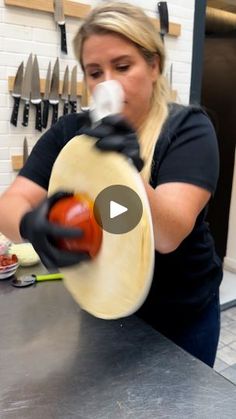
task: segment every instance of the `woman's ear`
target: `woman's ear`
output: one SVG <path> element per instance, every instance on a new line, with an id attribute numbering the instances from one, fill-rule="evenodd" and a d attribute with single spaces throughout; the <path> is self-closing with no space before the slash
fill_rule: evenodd
<path id="1" fill-rule="evenodd" d="M 160 74 L 160 59 L 159 55 L 156 54 L 153 58 L 153 60 L 151 64 L 151 73 L 152 81 L 155 82 Z"/>

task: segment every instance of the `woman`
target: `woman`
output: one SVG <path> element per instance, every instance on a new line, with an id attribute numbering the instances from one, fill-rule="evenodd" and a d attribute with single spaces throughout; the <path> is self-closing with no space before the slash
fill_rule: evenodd
<path id="1" fill-rule="evenodd" d="M 219 312 L 219 287 L 222 277 L 222 267 L 214 249 L 214 244 L 205 220 L 207 205 L 216 188 L 219 168 L 217 142 L 213 128 L 207 116 L 199 109 L 169 103 L 169 94 L 163 74 L 165 56 L 162 41 L 141 9 L 124 3 L 114 2 L 97 6 L 90 14 L 80 28 L 74 42 L 75 51 L 84 72 L 86 82 L 91 93 L 97 84 L 106 80 L 115 79 L 122 85 L 125 96 L 122 115 L 105 118 L 96 129 L 92 129 L 88 113 L 62 117 L 55 126 L 43 135 L 34 148 L 26 164 L 15 181 L 1 198 L 0 211 L 3 233 L 14 241 L 24 238 L 32 243 L 45 265 L 69 265 L 83 260 L 86 255 L 63 252 L 53 247 L 51 238 L 61 235 L 80 235 L 84 232 L 59 229 L 48 222 L 46 217 L 50 207 L 60 197 L 57 195 L 45 200 L 52 166 L 62 147 L 78 133 L 87 133 L 99 139 L 95 145 L 102 150 L 116 150 L 131 158 L 144 182 L 152 213 L 156 253 L 155 269 L 152 287 L 148 297 L 138 314 L 169 338 L 207 364 L 213 366 L 216 353 L 220 327 Z M 14 213 L 8 208 L 14 208 Z"/>

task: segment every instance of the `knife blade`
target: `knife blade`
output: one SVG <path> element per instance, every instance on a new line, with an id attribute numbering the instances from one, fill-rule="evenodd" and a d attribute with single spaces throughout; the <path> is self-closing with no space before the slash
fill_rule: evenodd
<path id="1" fill-rule="evenodd" d="M 23 78 L 24 62 L 22 61 L 17 70 L 15 78 L 12 92 L 12 96 L 14 100 L 14 103 L 10 121 L 12 125 L 17 126 L 18 114 L 20 101 L 21 97 L 22 85 Z"/>
<path id="2" fill-rule="evenodd" d="M 64 4 L 63 0 L 54 0 L 54 17 L 55 21 L 58 25 L 60 29 L 61 33 L 61 51 L 67 54 L 67 49 L 66 30 L 65 22 L 64 9 Z"/>
<path id="3" fill-rule="evenodd" d="M 46 76 L 45 87 L 44 95 L 43 100 L 43 111 L 42 124 L 43 128 L 46 128 L 47 126 L 48 121 L 49 105 L 49 98 L 51 79 L 51 62 L 49 62 L 49 63 Z"/>
<path id="4" fill-rule="evenodd" d="M 21 98 L 25 101 L 23 113 L 23 120 L 22 125 L 24 126 L 28 126 L 29 113 L 30 103 L 31 85 L 32 75 L 33 57 L 32 53 L 31 53 L 28 59 L 26 66 L 25 74 L 24 75 L 22 85 L 22 91 Z"/>
<path id="5" fill-rule="evenodd" d="M 31 92 L 31 103 L 36 106 L 36 110 L 35 129 L 41 131 L 42 131 L 41 110 L 41 101 L 40 82 L 39 67 L 38 63 L 37 56 L 35 55 L 33 63 L 32 77 Z"/>
<path id="6" fill-rule="evenodd" d="M 87 111 L 89 109 L 89 105 L 88 92 L 86 84 L 85 79 L 83 79 L 82 84 L 82 94 L 80 100 L 80 106 L 82 111 Z"/>
<path id="7" fill-rule="evenodd" d="M 77 111 L 77 65 L 75 65 L 72 70 L 71 81 L 70 97 L 71 113 L 76 113 Z"/>
<path id="8" fill-rule="evenodd" d="M 52 119 L 51 125 L 54 125 L 56 122 L 58 118 L 58 114 L 59 94 L 59 59 L 57 58 L 55 63 L 54 66 L 52 75 L 50 93 L 49 98 L 49 102 L 52 106 L 53 110 Z"/>
<path id="9" fill-rule="evenodd" d="M 159 2 L 158 1 L 157 7 L 158 5 L 158 9 L 160 21 L 160 35 L 162 39 L 162 40 L 164 44 L 164 39 L 165 35 L 169 32 L 169 18 L 167 2 L 163 1 Z"/>
<path id="10" fill-rule="evenodd" d="M 29 153 L 28 152 L 28 144 L 26 136 L 24 139 L 23 146 L 23 165 L 25 164 L 28 158 Z"/>
<path id="11" fill-rule="evenodd" d="M 61 98 L 64 102 L 63 111 L 63 115 L 64 115 L 68 114 L 69 106 L 69 69 L 67 64 L 64 75 L 62 91 Z"/>

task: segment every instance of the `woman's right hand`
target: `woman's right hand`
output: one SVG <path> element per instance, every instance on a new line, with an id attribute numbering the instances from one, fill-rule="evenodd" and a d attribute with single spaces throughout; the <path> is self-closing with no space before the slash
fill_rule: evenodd
<path id="1" fill-rule="evenodd" d="M 55 203 L 62 198 L 73 195 L 66 192 L 58 192 L 46 199 L 37 207 L 23 216 L 20 223 L 20 232 L 21 236 L 32 244 L 46 268 L 50 269 L 69 266 L 79 263 L 90 258 L 87 252 L 75 252 L 59 249 L 55 244 L 57 239 L 62 238 L 81 238 L 85 232 L 79 228 L 71 228 L 60 226 L 57 224 L 53 223 L 48 220 L 48 215 L 50 210 Z"/>
<path id="2" fill-rule="evenodd" d="M 92 127 L 84 126 L 79 130 L 78 134 L 85 134 L 92 137 L 97 138 L 95 145 L 98 149 L 105 152 L 110 151 L 115 151 L 123 154 L 132 161 L 134 165 L 139 172 L 142 170 L 144 163 L 140 155 L 140 146 L 138 140 L 137 134 L 125 119 L 120 115 L 111 115 L 102 119 L 96 127 Z"/>

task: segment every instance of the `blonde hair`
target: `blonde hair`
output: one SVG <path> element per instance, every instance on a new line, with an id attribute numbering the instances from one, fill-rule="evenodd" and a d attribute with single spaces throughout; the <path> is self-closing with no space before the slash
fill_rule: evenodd
<path id="1" fill-rule="evenodd" d="M 73 41 L 75 53 L 83 70 L 83 62 L 82 58 L 84 41 L 93 34 L 115 33 L 133 42 L 144 58 L 150 65 L 157 56 L 159 57 L 159 65 L 160 73 L 157 80 L 154 84 L 149 113 L 144 122 L 138 131 L 141 155 L 144 160 L 144 167 L 141 173 L 144 179 L 149 181 L 151 173 L 153 155 L 155 146 L 163 125 L 168 115 L 168 107 L 167 105 L 170 100 L 170 92 L 165 78 L 163 72 L 165 61 L 165 55 L 163 43 L 157 30 L 141 8 L 132 5 L 127 3 L 117 2 L 107 2 L 99 5 L 92 10 L 79 29 Z"/>

